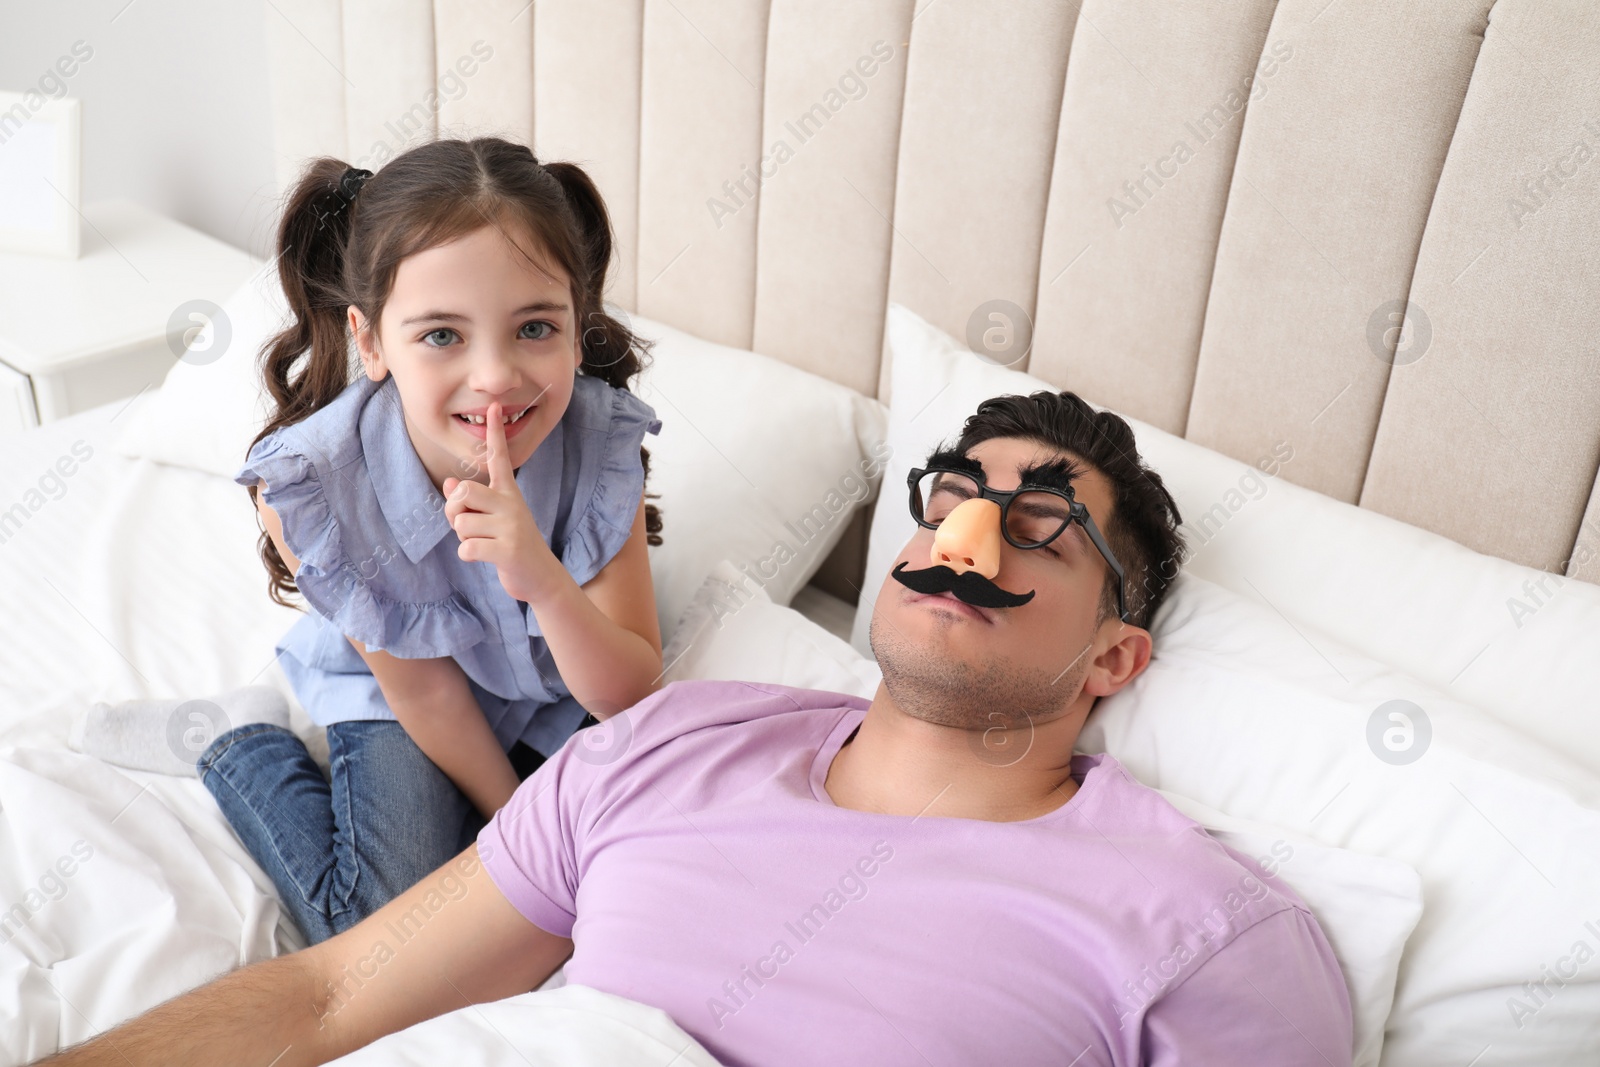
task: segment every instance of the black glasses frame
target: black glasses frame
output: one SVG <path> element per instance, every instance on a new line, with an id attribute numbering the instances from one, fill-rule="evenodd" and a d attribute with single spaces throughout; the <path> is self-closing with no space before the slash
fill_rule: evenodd
<path id="1" fill-rule="evenodd" d="M 1029 550 L 1045 547 L 1068 530 L 1075 521 L 1081 525 L 1117 579 L 1117 602 L 1119 618 L 1126 623 L 1132 623 L 1126 603 L 1126 579 L 1124 570 L 1106 542 L 1085 505 L 1077 501 L 1070 487 L 1066 489 L 1035 484 L 1024 484 L 1011 491 L 997 490 L 989 487 L 983 477 L 970 471 L 949 467 L 912 468 L 908 475 L 909 509 L 920 527 L 937 530 L 939 525 L 925 520 L 917 486 L 922 477 L 933 472 L 963 477 L 977 484 L 981 498 L 997 503 L 1001 509 L 1000 527 L 1003 538 L 1016 549 Z M 1025 492 L 1042 492 L 1056 495 L 1068 503 L 1069 518 L 1054 535 L 1037 544 L 1020 544 L 1011 536 L 1007 520 L 1011 501 Z"/>

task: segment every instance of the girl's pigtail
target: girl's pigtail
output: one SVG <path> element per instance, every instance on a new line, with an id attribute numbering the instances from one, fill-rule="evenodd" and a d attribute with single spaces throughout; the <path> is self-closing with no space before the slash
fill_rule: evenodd
<path id="1" fill-rule="evenodd" d="M 588 275 L 574 287 L 589 297 L 575 310 L 582 356 L 581 371 L 620 389 L 628 390 L 630 381 L 644 368 L 643 356 L 648 352 L 650 343 L 636 336 L 628 325 L 605 310 L 602 299 L 613 250 L 613 234 L 603 199 L 588 175 L 576 163 L 556 162 L 542 165 L 561 184 L 583 239 L 582 258 Z M 658 506 L 648 502 L 660 495 L 645 492 L 647 544 L 661 545 L 662 522 Z M 641 447 L 641 457 L 648 482 L 649 452 Z"/>
<path id="2" fill-rule="evenodd" d="M 279 428 L 297 423 L 336 398 L 349 384 L 347 325 L 346 249 L 359 184 L 341 181 L 350 167 L 337 159 L 322 157 L 311 162 L 289 196 L 279 227 L 277 269 L 292 321 L 264 344 L 259 356 L 260 372 L 277 407 L 249 447 Z M 294 579 L 265 530 L 259 539 L 259 552 L 269 574 L 269 597 L 275 602 L 290 607 L 287 597 L 298 592 Z M 294 368 L 309 351 L 302 369 L 294 375 Z M 250 486 L 250 496 L 254 503 L 258 487 Z"/>
<path id="3" fill-rule="evenodd" d="M 544 169 L 558 180 L 565 192 L 568 205 L 576 218 L 583 241 L 582 258 L 589 277 L 580 281 L 579 288 L 592 296 L 588 306 L 578 309 L 584 372 L 603 379 L 615 387 L 626 389 L 630 380 L 643 368 L 641 357 L 649 345 L 635 336 L 625 323 L 607 313 L 601 301 L 613 250 L 613 238 L 608 216 L 599 193 L 586 173 L 574 163 L 557 162 L 544 165 Z"/>

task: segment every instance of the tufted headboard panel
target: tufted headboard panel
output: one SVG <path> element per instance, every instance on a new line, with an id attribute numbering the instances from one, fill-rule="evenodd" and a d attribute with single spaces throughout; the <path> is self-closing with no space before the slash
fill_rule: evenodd
<path id="1" fill-rule="evenodd" d="M 279 182 L 290 183 L 305 157 L 328 153 L 374 169 L 416 138 L 494 133 L 530 141 L 541 158 L 584 162 L 609 199 L 621 256 L 609 297 L 622 306 L 713 340 L 765 352 L 888 401 L 884 307 L 898 301 L 994 358 L 1249 463 L 1290 442 L 1285 478 L 1515 561 L 1600 582 L 1600 8 L 1588 0 L 540 0 L 277 0 L 267 6 Z"/>

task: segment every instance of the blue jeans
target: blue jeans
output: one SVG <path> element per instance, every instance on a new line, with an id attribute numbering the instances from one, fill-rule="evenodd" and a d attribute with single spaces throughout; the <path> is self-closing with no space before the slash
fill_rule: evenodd
<path id="1" fill-rule="evenodd" d="M 245 725 L 218 737 L 196 763 L 201 778 L 247 849 L 272 879 L 283 903 L 311 945 L 353 926 L 470 845 L 485 822 L 470 801 L 392 719 L 337 722 L 327 728 L 330 776 L 327 780 L 299 738 L 289 730 L 266 724 Z M 531 773 L 544 758 L 520 743 L 510 754 L 521 778 Z"/>

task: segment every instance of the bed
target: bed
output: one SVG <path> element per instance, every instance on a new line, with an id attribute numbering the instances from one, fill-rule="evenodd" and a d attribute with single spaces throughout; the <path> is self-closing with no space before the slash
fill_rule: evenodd
<path id="1" fill-rule="evenodd" d="M 1133 420 L 1142 450 L 1177 493 L 1193 558 L 1156 626 L 1158 656 L 1144 679 L 1097 710 L 1079 747 L 1112 752 L 1142 780 L 1250 855 L 1274 856 L 1329 930 L 1351 986 L 1361 1065 L 1589 1063 L 1600 1040 L 1600 390 L 1593 255 L 1600 217 L 1586 123 L 1600 94 L 1600 13 L 1574 0 L 1381 4 L 1374 2 L 852 2 L 292 0 L 266 9 L 280 185 L 317 153 L 376 168 L 410 137 L 496 132 L 590 167 L 612 207 L 620 254 L 610 301 L 659 345 L 643 393 L 666 423 L 653 465 L 669 541 L 652 555 L 671 677 L 744 677 L 869 694 L 877 682 L 865 628 L 886 561 L 908 534 L 903 474 L 986 395 L 1066 387 Z M 284 687 L 271 648 L 296 615 L 266 600 L 248 499 L 228 478 L 261 416 L 250 351 L 279 311 L 269 264 L 225 306 L 235 343 L 215 364 L 177 363 L 161 388 L 4 439 L 0 479 L 0 732 L 0 1061 L 19 1062 L 82 1039 L 220 971 L 299 946 L 297 934 L 198 782 L 121 770 L 70 751 L 67 736 L 92 701 L 208 693 L 252 682 Z M 560 984 L 399 1034 L 350 1062 L 415 1062 L 468 1046 L 479 1060 L 695 1061 L 672 1021 Z"/>

